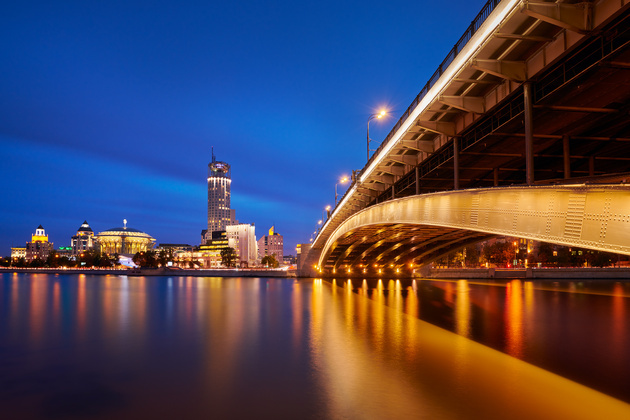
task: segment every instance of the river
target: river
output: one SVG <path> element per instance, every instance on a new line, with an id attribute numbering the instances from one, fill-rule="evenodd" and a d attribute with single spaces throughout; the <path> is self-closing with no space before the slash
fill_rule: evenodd
<path id="1" fill-rule="evenodd" d="M 270 279 L 201 277 L 132 277 L 122 276 L 0 273 L 0 404 L 3 419 L 117 418 L 324 419 L 630 419 L 630 281 L 491 281 Z"/>

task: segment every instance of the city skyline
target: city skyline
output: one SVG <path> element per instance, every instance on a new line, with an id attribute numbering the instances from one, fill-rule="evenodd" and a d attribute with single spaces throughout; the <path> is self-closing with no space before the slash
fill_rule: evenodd
<path id="1" fill-rule="evenodd" d="M 0 143 L 4 184 L 0 236 L 0 255 L 9 255 L 11 246 L 22 246 L 40 223 L 57 246 L 65 245 L 86 218 L 97 231 L 119 226 L 122 219 L 166 243 L 196 243 L 206 218 L 206 169 L 214 145 L 216 154 L 232 165 L 232 208 L 238 209 L 237 218 L 265 229 L 274 226 L 285 237 L 285 252 L 295 254 L 295 244 L 308 241 L 326 205 L 333 205 L 335 182 L 365 164 L 365 124 L 370 113 L 387 106 L 393 117 L 370 125 L 370 136 L 378 143 L 383 139 L 485 2 L 460 2 L 445 4 L 365 3 L 298 5 L 286 1 L 271 8 L 257 3 L 176 5 L 167 3 L 157 7 L 147 2 L 51 5 L 44 2 L 9 4 L 1 18 L 4 43 L 0 47 Z M 416 17 L 425 13 L 442 16 L 449 12 L 451 25 L 444 25 L 436 20 L 419 25 Z M 423 55 L 415 53 L 411 39 L 422 45 Z"/>

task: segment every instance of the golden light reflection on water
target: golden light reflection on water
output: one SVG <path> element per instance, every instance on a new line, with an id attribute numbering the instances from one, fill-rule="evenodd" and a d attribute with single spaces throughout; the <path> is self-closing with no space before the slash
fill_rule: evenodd
<path id="1" fill-rule="evenodd" d="M 319 281 L 313 284 L 311 329 L 313 353 L 330 406 L 329 418 L 434 418 L 457 419 L 463 418 L 504 419 L 613 419 L 630 418 L 630 406 L 622 402 L 504 354 L 385 306 L 382 287 L 377 287 L 373 301 L 357 294 L 336 295 Z M 521 282 L 511 283 L 506 317 L 517 317 L 516 310 L 523 307 Z M 368 323 L 377 327 L 371 330 L 354 326 L 359 318 L 349 317 L 348 306 L 359 307 L 366 305 Z M 514 352 L 519 350 L 519 333 L 515 330 L 512 337 Z M 465 291 L 464 285 L 458 284 L 458 300 Z"/>
<path id="2" fill-rule="evenodd" d="M 455 321 L 457 334 L 466 337 L 470 337 L 470 298 L 469 293 L 470 291 L 467 280 L 459 280 L 457 283 L 457 297 L 455 305 Z"/>
<path id="3" fill-rule="evenodd" d="M 622 283 L 616 282 L 613 289 L 612 306 L 612 315 L 613 343 L 611 351 L 612 353 L 612 357 L 619 358 L 628 357 L 628 355 L 623 354 L 625 333 L 628 323 L 628 315 L 626 309 L 626 305 L 628 301 Z"/>
<path id="4" fill-rule="evenodd" d="M 30 317 L 29 324 L 31 335 L 31 343 L 37 345 L 42 341 L 46 320 L 46 316 L 48 300 L 47 297 L 48 281 L 45 275 L 36 274 L 31 277 L 30 284 L 30 303 L 29 307 Z"/>
<path id="5" fill-rule="evenodd" d="M 19 289 L 20 285 L 18 275 L 17 273 L 13 273 L 11 281 L 11 303 L 10 301 L 11 309 L 11 316 L 12 320 L 17 319 L 18 310 L 19 306 L 19 294 L 20 290 Z"/>
<path id="6" fill-rule="evenodd" d="M 79 340 L 83 339 L 85 334 L 86 328 L 87 317 L 86 300 L 86 292 L 85 275 L 80 273 L 77 280 L 77 298 L 76 309 L 77 313 L 76 320 L 76 335 Z"/>
<path id="7" fill-rule="evenodd" d="M 505 313 L 506 320 L 505 324 L 507 345 L 506 352 L 515 357 L 522 357 L 523 353 L 523 307 L 522 284 L 520 280 L 513 280 L 507 285 L 506 298 L 506 315 Z"/>
<path id="8" fill-rule="evenodd" d="M 53 301 L 52 308 L 53 328 L 59 328 L 60 319 L 61 313 L 60 314 L 61 308 L 60 285 L 58 281 L 53 282 Z"/>
<path id="9" fill-rule="evenodd" d="M 142 373 L 135 378 L 137 388 L 116 382 L 113 387 L 130 393 L 133 406 L 185 407 L 197 403 L 209 418 L 218 404 L 229 414 L 242 399 L 270 409 L 266 399 L 278 405 L 301 407 L 301 393 L 309 393 L 317 403 L 310 405 L 329 410 L 320 418 L 531 419 L 605 419 L 630 418 L 629 405 L 469 340 L 476 315 L 482 319 L 480 331 L 492 322 L 493 313 L 507 325 L 503 331 L 513 354 L 521 352 L 536 310 L 547 316 L 542 300 L 536 309 L 536 285 L 518 280 L 492 288 L 483 296 L 465 280 L 440 283 L 439 289 L 420 288 L 431 299 L 449 298 L 453 307 L 437 306 L 438 312 L 453 321 L 454 334 L 420 320 L 419 282 L 375 281 L 371 290 L 367 281 L 336 280 L 332 284 L 320 280 L 116 277 L 92 276 L 58 280 L 49 276 L 24 278 L 10 277 L 10 306 L 3 312 L 16 320 L 6 323 L 12 333 L 21 330 L 29 346 L 48 339 L 59 322 L 76 322 L 67 326 L 78 329 L 70 342 L 88 346 L 96 341 L 99 349 L 83 356 L 88 359 L 102 350 L 111 359 L 133 360 Z M 608 316 L 607 330 L 620 337 L 609 347 L 611 357 L 625 358 L 628 321 L 628 285 L 617 283 L 600 311 Z M 180 369 L 194 370 L 170 383 L 172 371 Z M 168 359 L 154 356 L 169 347 Z M 249 373 L 268 362 L 272 367 Z M 585 289 L 578 284 L 573 293 L 585 293 Z M 77 287 L 75 300 L 66 298 L 72 295 L 73 284 Z M 51 352 L 59 345 L 49 342 Z M 77 320 L 69 319 L 74 308 Z M 188 359 L 178 365 L 177 358 Z M 90 373 L 98 367 L 88 365 Z M 567 288 L 557 293 L 572 293 Z M 123 372 L 127 365 L 117 366 Z"/>

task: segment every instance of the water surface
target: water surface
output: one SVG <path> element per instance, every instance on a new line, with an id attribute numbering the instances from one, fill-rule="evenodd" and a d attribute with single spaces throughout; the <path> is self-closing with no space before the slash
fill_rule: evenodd
<path id="1" fill-rule="evenodd" d="M 597 370 L 607 365 L 627 368 L 627 287 L 590 291 L 557 291 L 565 286 L 516 283 L 486 286 L 465 282 L 359 282 L 281 279 L 99 276 L 87 275 L 5 274 L 0 277 L 0 405 L 4 418 L 19 419 L 48 418 L 324 418 L 378 419 L 395 418 L 435 419 L 630 418 L 630 408 L 622 391 L 617 399 L 584 385 L 530 363 L 555 360 L 546 356 L 560 341 L 566 358 L 573 358 L 574 339 L 550 339 L 554 329 L 570 330 L 569 338 L 584 328 L 584 342 L 600 340 L 612 362 L 597 362 Z M 584 324 L 589 313 L 600 321 L 601 313 L 612 313 L 600 337 L 593 337 Z M 593 310 L 592 296 L 606 297 L 601 310 Z M 550 330 L 535 338 L 537 323 Z"/>

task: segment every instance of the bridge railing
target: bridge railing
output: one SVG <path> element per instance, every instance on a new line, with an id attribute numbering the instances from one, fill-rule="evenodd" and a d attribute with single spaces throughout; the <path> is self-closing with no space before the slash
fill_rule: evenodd
<path id="1" fill-rule="evenodd" d="M 502 0 L 488 0 L 481 10 L 454 46 L 449 52 L 446 57 L 438 67 L 426 84 L 397 122 L 381 144 L 370 158 L 359 174 L 362 175 L 364 171 L 394 135 L 415 108 L 435 84 L 455 58 L 462 50 L 496 7 Z"/>

